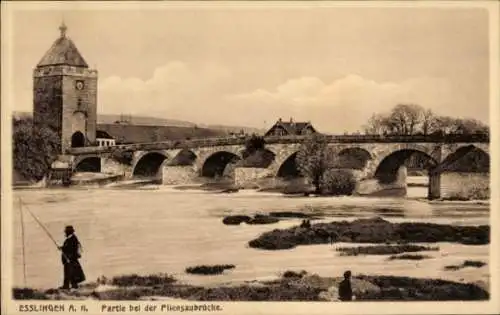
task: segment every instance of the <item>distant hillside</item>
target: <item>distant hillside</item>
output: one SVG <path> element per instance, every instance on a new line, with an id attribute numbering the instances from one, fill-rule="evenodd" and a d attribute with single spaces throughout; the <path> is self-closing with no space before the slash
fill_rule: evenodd
<path id="1" fill-rule="evenodd" d="M 194 127 L 166 126 L 128 125 L 130 124 L 98 124 L 97 126 L 98 130 L 105 131 L 115 139 L 116 139 L 117 144 L 124 143 L 146 143 L 170 140 L 179 140 L 203 138 L 223 137 L 228 135 L 224 131 L 213 129 Z"/>
<path id="2" fill-rule="evenodd" d="M 98 114 L 97 121 L 98 125 L 111 125 L 123 120 L 127 125 L 154 126 L 188 127 L 196 127 L 221 131 L 224 133 L 238 133 L 242 130 L 248 134 L 256 133 L 262 135 L 265 131 L 261 129 L 249 127 L 239 126 L 210 125 L 208 124 L 196 124 L 192 122 L 170 119 L 142 116 L 138 116 L 124 115 L 126 116 L 111 114 Z M 20 118 L 32 116 L 32 112 L 14 112 L 12 116 Z"/>
<path id="3" fill-rule="evenodd" d="M 169 126 L 190 127 L 194 127 L 195 125 L 194 123 L 178 120 L 169 119 L 152 117 L 140 116 L 132 116 L 128 115 L 126 116 L 110 114 L 98 114 L 97 123 L 100 124 L 112 124 L 118 121 L 125 120 L 128 124 L 133 125 L 156 126 Z"/>

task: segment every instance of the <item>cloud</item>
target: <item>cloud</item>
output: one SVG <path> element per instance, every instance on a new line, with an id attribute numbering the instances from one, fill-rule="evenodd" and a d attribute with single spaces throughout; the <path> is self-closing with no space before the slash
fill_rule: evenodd
<path id="1" fill-rule="evenodd" d="M 225 68 L 215 64 L 188 64 L 178 60 L 157 68 L 149 79 L 109 77 L 100 81 L 99 112 L 106 113 L 142 115 L 187 120 L 199 123 L 254 126 L 263 128 L 268 127 L 279 117 L 286 119 L 293 117 L 297 120 L 309 120 L 322 131 L 336 133 L 358 131 L 373 112 L 382 112 L 390 110 L 397 103 L 416 103 L 441 113 L 443 106 L 447 107 L 458 99 L 450 83 L 446 79 L 429 77 L 413 78 L 399 82 L 379 82 L 354 74 L 349 75 L 327 83 L 314 76 L 292 78 L 271 89 L 260 88 L 245 92 L 235 91 L 235 80 L 244 80 Z"/>
<path id="2" fill-rule="evenodd" d="M 300 120 L 310 120 L 322 130 L 329 132 L 354 131 L 359 129 L 367 120 L 372 113 L 389 111 L 393 106 L 399 103 L 412 103 L 419 104 L 425 107 L 437 109 L 448 104 L 452 95 L 450 83 L 446 79 L 432 78 L 416 78 L 400 82 L 378 82 L 364 78 L 358 75 L 349 75 L 327 84 L 315 77 L 305 77 L 289 80 L 270 91 L 259 89 L 253 92 L 229 96 L 228 101 L 249 106 L 260 106 L 281 108 L 287 107 L 282 113 L 285 117 L 289 115 Z"/>
<path id="3" fill-rule="evenodd" d="M 204 64 L 200 66 L 194 66 L 178 61 L 156 68 L 150 79 L 145 80 L 138 78 L 122 78 L 114 76 L 103 79 L 99 84 L 99 112 L 106 113 L 121 113 L 137 115 L 146 115 L 177 119 L 203 119 L 202 114 L 208 102 L 217 99 L 224 89 L 231 76 L 230 72 L 223 68 L 210 64 Z"/>

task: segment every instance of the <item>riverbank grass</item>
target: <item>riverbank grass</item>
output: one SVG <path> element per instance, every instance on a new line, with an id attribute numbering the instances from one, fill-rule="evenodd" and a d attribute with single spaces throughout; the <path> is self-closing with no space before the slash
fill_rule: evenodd
<path id="1" fill-rule="evenodd" d="M 275 280 L 267 281 L 252 281 L 240 285 L 204 287 L 177 283 L 171 276 L 159 275 L 140 276 L 136 275 L 126 275 L 116 278 L 121 286 L 112 286 L 105 289 L 90 285 L 74 292 L 54 290 L 41 291 L 27 288 L 13 288 L 13 298 L 19 300 L 86 300 L 90 299 L 99 300 L 149 300 L 159 297 L 196 301 L 338 301 L 338 285 L 342 281 L 342 277 L 323 277 L 305 272 L 285 271 L 281 277 Z M 489 300 L 489 292 L 474 283 L 460 283 L 436 279 L 424 279 L 405 277 L 359 275 L 353 277 L 351 281 L 356 301 L 378 300 L 395 301 L 407 300 L 424 301 L 438 300 L 442 301 L 457 300 Z"/>

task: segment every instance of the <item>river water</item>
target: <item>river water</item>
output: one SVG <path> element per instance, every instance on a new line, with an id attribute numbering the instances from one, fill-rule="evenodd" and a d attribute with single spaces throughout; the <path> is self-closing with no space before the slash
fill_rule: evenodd
<path id="1" fill-rule="evenodd" d="M 272 225 L 253 225 L 225 226 L 221 219 L 228 214 L 252 214 L 274 211 L 299 211 L 324 215 L 324 221 L 342 220 L 378 216 L 391 221 L 419 221 L 466 225 L 489 224 L 489 206 L 474 204 L 451 204 L 431 203 L 410 198 L 312 197 L 285 197 L 277 194 L 246 191 L 230 194 L 221 194 L 198 191 L 181 191 L 165 186 L 151 186 L 140 189 L 71 188 L 63 189 L 14 190 L 13 226 L 14 240 L 14 285 L 23 286 L 22 249 L 19 200 L 42 221 L 58 242 L 62 242 L 64 225 L 72 224 L 83 246 L 82 265 L 89 281 L 93 281 L 103 274 L 108 277 L 130 273 L 145 274 L 163 272 L 173 274 L 181 281 L 197 284 L 211 284 L 273 278 L 287 270 L 305 270 L 325 276 L 339 276 L 348 268 L 354 273 L 400 275 L 468 281 L 489 280 L 489 265 L 481 268 L 467 268 L 457 271 L 444 271 L 444 266 L 462 263 L 466 259 L 489 262 L 489 246 L 470 246 L 438 242 L 439 251 L 423 253 L 431 255 L 431 259 L 417 261 L 387 260 L 387 256 L 340 257 L 334 248 L 338 246 L 352 246 L 356 244 L 300 246 L 292 250 L 268 251 L 249 248 L 246 243 L 262 233 L 277 228 L 284 228 L 299 224 L 300 219 L 288 219 Z M 47 288 L 60 286 L 62 281 L 62 268 L 58 251 L 45 233 L 24 210 L 25 244 L 25 256 L 27 267 L 27 283 L 29 287 Z M 236 268 L 218 276 L 198 276 L 185 274 L 184 268 L 201 264 L 234 264 Z"/>

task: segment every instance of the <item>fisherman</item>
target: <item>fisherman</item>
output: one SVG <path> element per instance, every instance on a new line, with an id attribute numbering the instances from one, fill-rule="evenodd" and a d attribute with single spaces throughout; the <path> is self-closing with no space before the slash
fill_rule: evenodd
<path id="1" fill-rule="evenodd" d="M 58 247 L 62 252 L 62 261 L 64 268 L 64 281 L 63 285 L 60 289 L 70 289 L 70 284 L 72 288 L 77 289 L 79 283 L 85 281 L 85 276 L 81 266 L 78 260 L 81 256 L 80 252 L 81 250 L 81 245 L 77 237 L 76 237 L 74 228 L 71 225 L 66 227 L 64 231 L 66 238 L 62 246 Z"/>
<path id="2" fill-rule="evenodd" d="M 339 299 L 342 301 L 351 301 L 353 298 L 353 296 L 351 284 L 351 271 L 347 270 L 349 271 L 344 272 L 344 279 L 339 285 L 339 289 L 338 293 L 339 295 Z"/>

